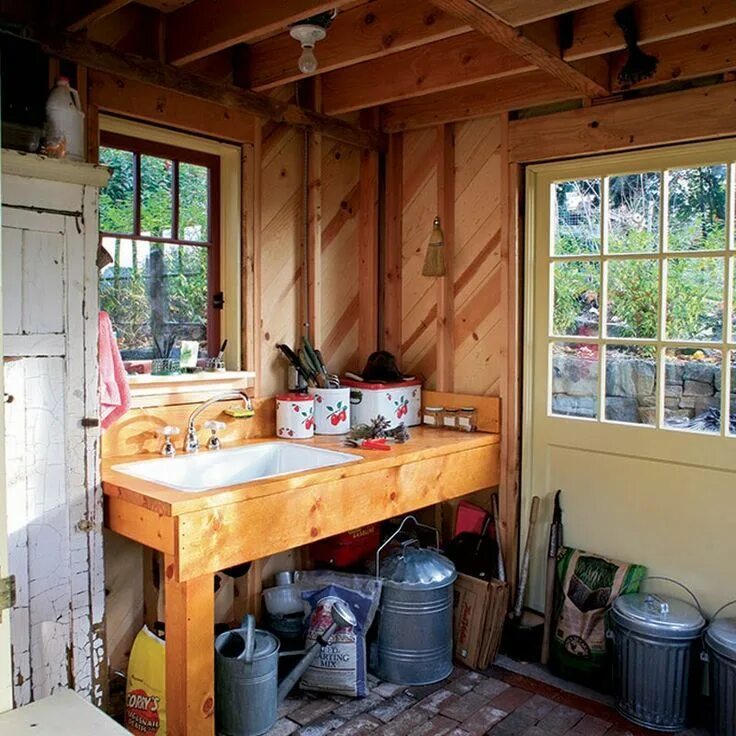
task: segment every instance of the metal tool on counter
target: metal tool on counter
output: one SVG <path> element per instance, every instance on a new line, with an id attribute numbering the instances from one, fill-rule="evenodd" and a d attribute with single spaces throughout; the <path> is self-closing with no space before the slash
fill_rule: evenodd
<path id="1" fill-rule="evenodd" d="M 221 634 L 215 641 L 216 689 L 216 715 L 218 732 L 236 736 L 259 736 L 272 728 L 278 718 L 278 706 L 287 696 L 324 647 L 328 645 L 338 629 L 353 627 L 358 622 L 348 604 L 340 599 L 333 603 L 331 610 L 332 623 L 304 652 L 279 652 L 280 644 L 278 639 L 268 632 L 256 629 L 254 616 L 246 615 L 241 628 Z M 300 656 L 302 657 L 282 682 L 278 684 L 278 661 L 281 656 Z"/>
<path id="2" fill-rule="evenodd" d="M 360 449 L 386 451 L 390 451 L 391 447 L 387 443 L 387 438 L 373 439 L 356 439 L 348 437 L 344 441 L 345 445 Z"/>
<path id="3" fill-rule="evenodd" d="M 563 545 L 563 535 L 562 512 L 560 501 L 561 490 L 557 490 L 555 494 L 553 515 L 549 534 L 546 579 L 545 612 L 545 616 L 541 656 L 540 661 L 544 666 L 548 663 L 550 655 L 550 645 L 552 626 L 554 614 L 554 599 L 557 555 L 559 550 Z"/>

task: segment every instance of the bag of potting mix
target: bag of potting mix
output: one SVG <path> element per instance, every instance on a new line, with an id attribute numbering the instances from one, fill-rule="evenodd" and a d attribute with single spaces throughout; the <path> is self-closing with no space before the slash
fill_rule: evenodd
<path id="1" fill-rule="evenodd" d="M 550 662 L 551 669 L 562 677 L 591 686 L 609 689 L 612 663 L 605 636 L 607 610 L 619 595 L 637 592 L 647 572 L 645 566 L 608 559 L 579 550 L 562 547 L 558 554 L 556 568 L 556 603 Z"/>
<path id="2" fill-rule="evenodd" d="M 302 689 L 328 692 L 353 697 L 363 697 L 368 694 L 367 679 L 366 635 L 375 615 L 379 603 L 382 583 L 374 577 L 341 573 L 330 571 L 300 571 L 295 574 L 295 580 L 302 588 L 302 597 L 308 604 L 310 609 L 307 634 L 307 647 L 317 640 L 332 623 L 331 610 L 336 600 L 342 600 L 349 605 L 357 620 L 356 627 L 339 628 L 328 645 L 322 648 L 320 654 L 301 679 Z"/>
<path id="3" fill-rule="evenodd" d="M 125 715 L 124 722 L 128 731 L 137 736 L 163 736 L 167 733 L 166 724 L 165 689 L 165 642 L 144 626 L 136 637 L 130 655 L 126 688 Z"/>

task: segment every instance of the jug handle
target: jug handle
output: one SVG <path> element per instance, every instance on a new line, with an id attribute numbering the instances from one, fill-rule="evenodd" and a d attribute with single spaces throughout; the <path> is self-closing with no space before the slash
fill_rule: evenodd
<path id="1" fill-rule="evenodd" d="M 80 98 L 77 90 L 73 88 L 70 88 L 70 93 L 74 103 L 78 111 L 81 111 L 82 109 Z"/>
<path id="2" fill-rule="evenodd" d="M 255 617 L 251 614 L 247 614 L 242 621 L 242 625 L 245 630 L 244 634 L 245 648 L 244 653 L 242 657 L 245 662 L 249 664 L 253 661 L 255 650 Z"/>

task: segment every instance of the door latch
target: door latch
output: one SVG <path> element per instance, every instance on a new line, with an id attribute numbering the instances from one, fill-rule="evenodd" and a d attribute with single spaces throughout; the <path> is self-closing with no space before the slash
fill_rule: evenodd
<path id="1" fill-rule="evenodd" d="M 212 304 L 213 308 L 218 310 L 222 310 L 224 306 L 224 293 L 221 291 L 214 293 L 212 299 Z"/>
<path id="2" fill-rule="evenodd" d="M 15 604 L 16 600 L 16 593 L 15 576 L 11 575 L 11 576 L 0 578 L 0 622 L 2 622 L 2 611 L 12 608 Z"/>

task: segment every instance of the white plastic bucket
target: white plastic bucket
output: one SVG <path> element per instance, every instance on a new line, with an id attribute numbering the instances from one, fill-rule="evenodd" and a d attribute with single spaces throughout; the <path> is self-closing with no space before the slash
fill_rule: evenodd
<path id="1" fill-rule="evenodd" d="M 82 161 L 85 157 L 84 152 L 84 114 L 81 108 L 81 103 L 77 91 L 70 87 L 68 78 L 60 77 L 49 94 L 46 104 L 46 135 L 47 141 L 59 141 L 63 138 L 66 142 L 66 157 L 72 160 Z"/>
<path id="2" fill-rule="evenodd" d="M 350 428 L 350 388 L 309 388 L 309 394 L 314 397 L 315 433 L 323 435 L 337 435 L 346 434 Z"/>

